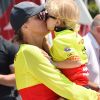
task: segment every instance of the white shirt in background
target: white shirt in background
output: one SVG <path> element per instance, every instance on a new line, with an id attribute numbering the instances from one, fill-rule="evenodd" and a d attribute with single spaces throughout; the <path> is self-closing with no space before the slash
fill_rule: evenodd
<path id="1" fill-rule="evenodd" d="M 91 81 L 100 85 L 100 59 L 99 61 L 100 56 L 99 58 L 100 52 L 100 47 L 98 43 L 97 43 L 95 39 L 91 33 L 89 33 L 85 36 L 84 37 L 84 41 L 86 49 L 86 50 L 88 57 L 88 63 L 87 67 L 88 67 L 90 73 L 89 77 L 90 81 Z"/>

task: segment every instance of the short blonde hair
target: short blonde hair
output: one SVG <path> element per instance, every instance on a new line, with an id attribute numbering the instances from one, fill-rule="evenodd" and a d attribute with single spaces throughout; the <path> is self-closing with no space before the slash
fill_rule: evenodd
<path id="1" fill-rule="evenodd" d="M 76 25 L 77 21 L 78 23 L 79 17 L 79 9 L 77 5 L 74 0 L 48 0 L 46 4 L 46 7 L 47 11 L 50 15 L 60 19 L 60 20 L 64 22 L 66 27 L 73 29 L 75 29 Z"/>

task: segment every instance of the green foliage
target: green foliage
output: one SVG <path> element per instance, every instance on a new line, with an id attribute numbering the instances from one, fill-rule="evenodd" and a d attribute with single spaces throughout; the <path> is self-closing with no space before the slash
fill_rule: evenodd
<path id="1" fill-rule="evenodd" d="M 91 1 L 93 2 L 89 2 L 88 8 L 90 13 L 93 18 L 99 13 L 99 11 L 98 7 L 97 7 L 95 2 Z"/>

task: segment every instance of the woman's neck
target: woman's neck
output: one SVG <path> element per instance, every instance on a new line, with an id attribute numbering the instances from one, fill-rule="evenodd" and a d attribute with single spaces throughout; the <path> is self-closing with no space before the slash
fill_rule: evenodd
<path id="1" fill-rule="evenodd" d="M 44 37 L 38 36 L 36 36 L 35 38 L 34 36 L 34 40 L 33 38 L 30 44 L 38 47 L 42 49 L 42 45 Z"/>

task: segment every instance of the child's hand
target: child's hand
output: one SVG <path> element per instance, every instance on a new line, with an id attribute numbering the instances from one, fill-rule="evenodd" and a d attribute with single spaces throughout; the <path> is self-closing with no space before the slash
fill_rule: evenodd
<path id="1" fill-rule="evenodd" d="M 100 100 L 100 93 L 98 93 L 98 100 Z"/>

